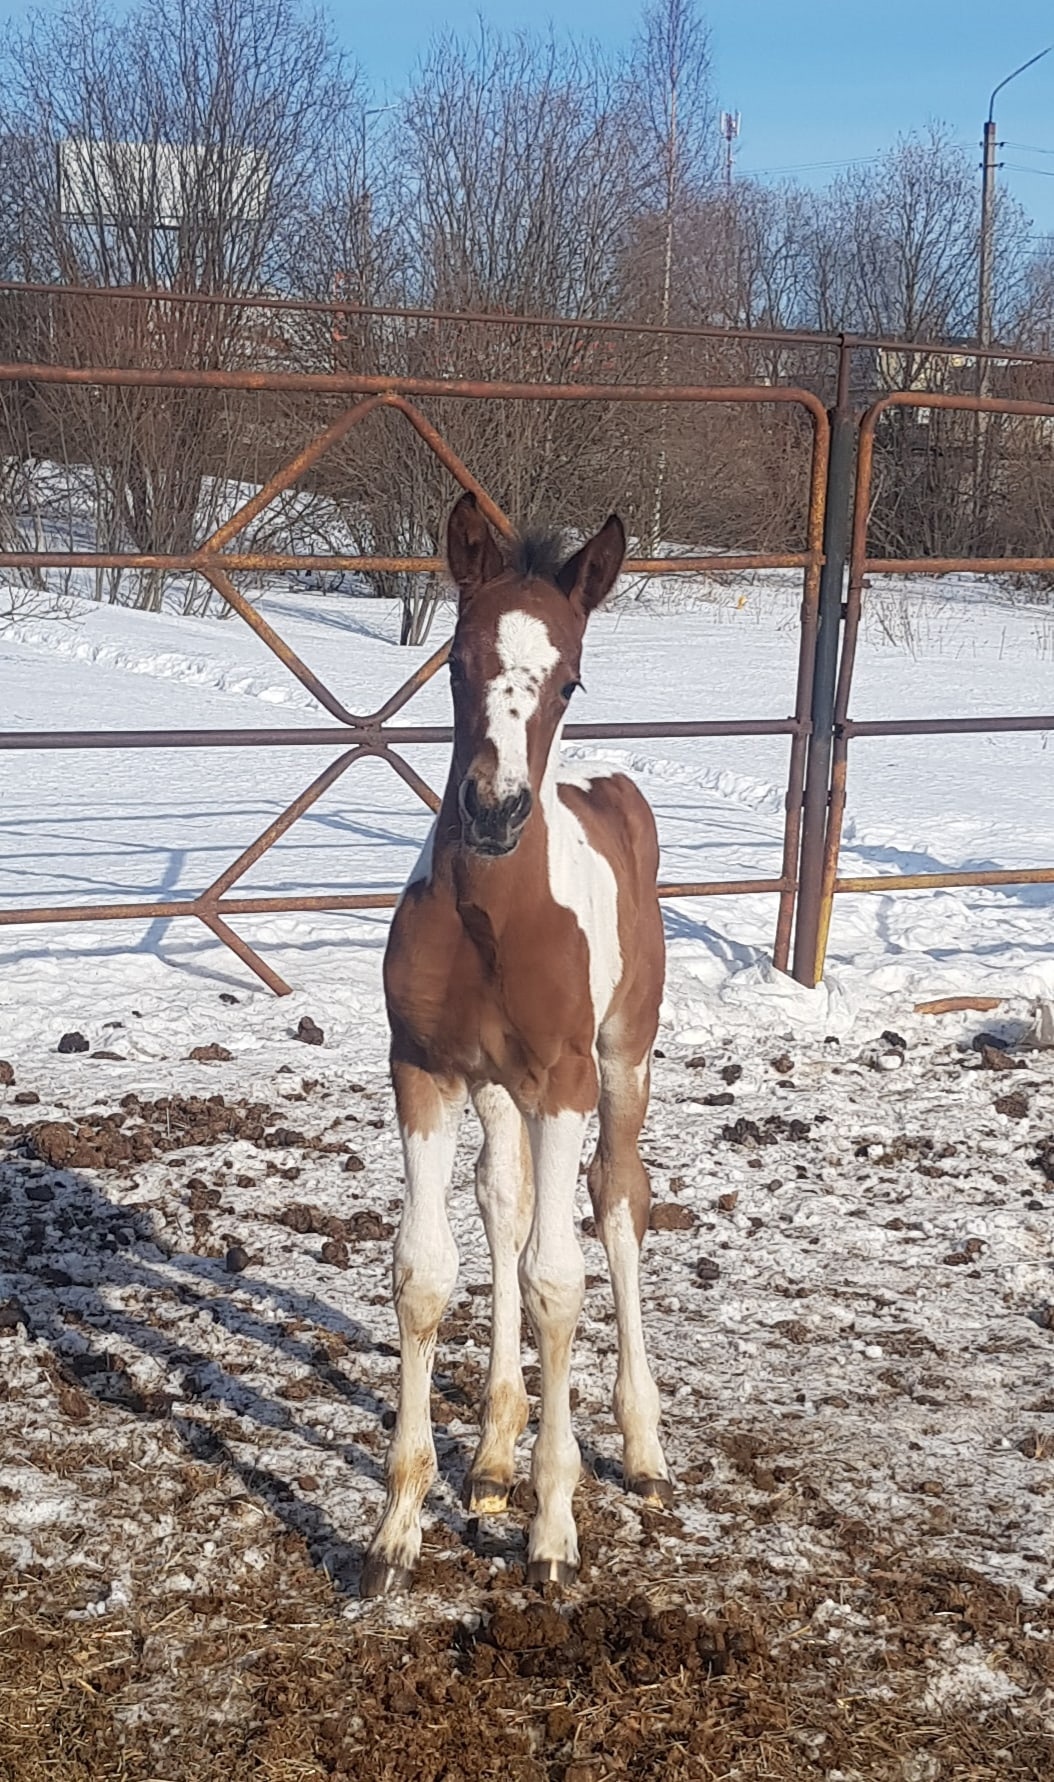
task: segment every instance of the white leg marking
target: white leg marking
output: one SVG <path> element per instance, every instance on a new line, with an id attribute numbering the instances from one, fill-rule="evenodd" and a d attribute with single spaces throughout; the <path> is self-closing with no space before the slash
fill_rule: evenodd
<path id="1" fill-rule="evenodd" d="M 624 1199 L 608 1210 L 600 1226 L 611 1276 L 618 1335 L 618 1365 L 612 1405 L 624 1442 L 624 1474 L 626 1481 L 667 1479 L 668 1470 L 658 1437 L 660 1400 L 647 1357 L 643 1330 L 639 1278 L 639 1246 L 629 1206 Z"/>
<path id="2" fill-rule="evenodd" d="M 402 1129 L 407 1188 L 394 1252 L 393 1285 L 400 1335 L 401 1362 L 399 1408 L 387 1464 L 387 1505 L 370 1548 L 370 1558 L 397 1571 L 411 1570 L 419 1557 L 421 1540 L 420 1511 L 435 1471 L 436 1460 L 430 1413 L 430 1385 L 438 1325 L 457 1278 L 458 1255 L 447 1216 L 446 1198 L 453 1167 L 458 1122 L 465 1096 L 445 1102 L 443 1125 L 427 1136 Z"/>
<path id="3" fill-rule="evenodd" d="M 584 1296 L 584 1262 L 574 1226 L 573 1205 L 586 1122 L 586 1115 L 567 1110 L 557 1115 L 529 1120 L 535 1179 L 535 1209 L 529 1238 L 520 1260 L 520 1282 L 539 1351 L 541 1378 L 541 1407 L 539 1429 L 532 1457 L 532 1477 L 538 1503 L 529 1538 L 529 1561 L 576 1569 L 580 1560 L 571 1499 L 580 1473 L 580 1453 L 570 1419 L 570 1351 Z"/>
<path id="4" fill-rule="evenodd" d="M 527 1422 L 528 1402 L 522 1375 L 518 1262 L 530 1224 L 533 1198 L 531 1162 L 524 1121 L 505 1089 L 492 1084 L 476 1090 L 473 1099 L 484 1130 L 484 1144 L 476 1166 L 476 1192 L 492 1258 L 492 1320 L 490 1361 L 481 1421 L 481 1438 L 469 1478 L 500 1488 L 472 1496 L 471 1507 L 479 1511 L 500 1508 L 514 1477 L 515 1445 Z"/>

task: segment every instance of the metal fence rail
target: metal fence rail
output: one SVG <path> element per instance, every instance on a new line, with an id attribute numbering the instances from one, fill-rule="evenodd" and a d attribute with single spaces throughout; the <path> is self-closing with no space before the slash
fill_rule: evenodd
<path id="1" fill-rule="evenodd" d="M 257 897 L 230 895 L 238 880 L 357 762 L 367 757 L 384 760 L 433 811 L 439 797 L 398 751 L 404 745 L 449 742 L 452 732 L 445 726 L 395 726 L 391 721 L 446 662 L 448 645 L 440 648 L 371 713 L 356 713 L 303 661 L 230 579 L 236 572 L 315 568 L 433 572 L 442 566 L 437 558 L 239 552 L 230 548 L 247 526 L 380 406 L 402 415 L 461 487 L 472 491 L 497 531 L 510 538 L 515 528 L 483 486 L 411 398 L 650 404 L 759 404 L 797 407 L 809 420 L 811 441 L 804 551 L 629 559 L 627 571 L 645 575 L 778 568 L 801 571 L 802 589 L 792 713 L 761 720 L 662 721 L 613 725 L 568 725 L 569 739 L 787 735 L 790 739 L 780 875 L 775 878 L 661 883 L 662 897 L 772 893 L 779 899 L 773 958 L 780 970 L 788 965 L 796 895 L 805 768 L 810 735 L 830 429 L 824 405 L 811 390 L 782 387 L 516 383 L 272 372 L 82 367 L 12 362 L 0 365 L 0 382 L 190 390 L 287 392 L 358 400 L 304 446 L 198 547 L 184 554 L 29 551 L 0 552 L 0 567 L 161 569 L 201 575 L 335 721 L 325 728 L 0 733 L 0 751 L 31 751 L 331 747 L 340 753 L 211 884 L 187 899 L 5 908 L 0 925 L 197 918 L 279 995 L 291 988 L 228 923 L 237 914 L 375 909 L 393 906 L 398 892 Z"/>
<path id="2" fill-rule="evenodd" d="M 443 645 L 373 711 L 358 713 L 297 654 L 234 584 L 236 574 L 315 569 L 437 573 L 440 558 L 248 551 L 237 546 L 246 528 L 379 408 L 401 415 L 460 487 L 472 491 L 499 534 L 512 536 L 510 520 L 420 406 L 441 400 L 672 405 L 769 405 L 795 408 L 807 418 L 811 439 L 803 550 L 630 559 L 626 570 L 643 575 L 789 568 L 803 577 L 792 711 L 771 717 L 567 726 L 570 739 L 785 736 L 790 740 L 779 877 L 662 884 L 663 897 L 772 893 L 778 900 L 773 963 L 788 969 L 793 931 L 795 978 L 811 986 L 822 974 L 835 899 L 838 895 L 943 887 L 1054 882 L 1054 867 L 863 877 L 838 876 L 851 742 L 882 736 L 968 735 L 1054 729 L 1054 715 L 853 720 L 850 705 L 866 575 L 1054 572 L 1054 557 L 869 558 L 867 539 L 876 435 L 884 415 L 897 408 L 961 410 L 979 417 L 1002 415 L 1054 417 L 1054 403 L 912 388 L 885 395 L 860 414 L 851 406 L 854 355 L 881 349 L 921 362 L 969 358 L 1010 362 L 1038 376 L 1054 365 L 1054 356 L 946 343 L 701 326 L 666 329 L 637 322 L 382 310 L 344 301 L 0 284 L 0 294 L 31 299 L 211 305 L 441 324 L 669 336 L 812 347 L 830 355 L 837 372 L 831 412 L 812 389 L 768 383 L 703 384 L 482 381 L 343 373 L 82 366 L 14 361 L 0 365 L 0 385 L 36 384 L 194 391 L 259 391 L 343 399 L 343 412 L 284 463 L 230 518 L 186 554 L 21 550 L 0 552 L 0 568 L 157 570 L 200 575 L 314 698 L 331 721 L 320 726 L 237 729 L 1 732 L 0 751 L 331 748 L 330 763 L 209 886 L 184 899 L 5 908 L 0 926 L 191 917 L 203 923 L 277 994 L 290 988 L 230 925 L 228 918 L 259 913 L 377 909 L 393 906 L 398 892 L 275 896 L 234 894 L 239 881 L 357 761 L 380 758 L 434 811 L 439 798 L 400 752 L 406 746 L 449 742 L 450 727 L 393 722 L 447 661 Z"/>
<path id="3" fill-rule="evenodd" d="M 905 391 L 892 393 L 873 403 L 859 422 L 848 588 L 836 687 L 831 716 L 831 777 L 824 836 L 818 914 L 814 935 L 806 936 L 806 946 L 816 941 L 809 981 L 818 982 L 823 974 L 835 897 L 840 894 L 881 893 L 926 889 L 1054 883 L 1054 865 L 995 871 L 965 871 L 847 877 L 838 876 L 838 864 L 847 798 L 849 747 L 852 740 L 890 736 L 973 735 L 1054 730 L 1054 714 L 943 717 L 906 720 L 854 721 L 849 714 L 865 579 L 869 575 L 1026 572 L 1054 572 L 1054 559 L 1047 557 L 1011 558 L 946 557 L 889 559 L 868 557 L 867 548 L 875 435 L 882 416 L 892 408 L 951 409 L 982 416 L 1000 414 L 1054 418 L 1054 404 L 946 393 Z"/>

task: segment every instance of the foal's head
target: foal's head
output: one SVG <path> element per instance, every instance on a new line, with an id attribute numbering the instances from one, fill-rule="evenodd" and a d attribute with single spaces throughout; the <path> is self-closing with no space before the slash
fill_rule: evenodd
<path id="1" fill-rule="evenodd" d="M 619 518 L 612 514 L 598 533 L 563 563 L 543 545 L 514 550 L 506 563 L 472 494 L 463 495 L 448 522 L 447 549 L 450 571 L 460 591 L 459 615 L 449 657 L 455 716 L 454 762 L 464 845 L 477 854 L 494 858 L 512 853 L 540 792 L 571 695 L 579 683 L 581 645 L 589 615 L 614 586 L 625 552 L 625 534 Z"/>

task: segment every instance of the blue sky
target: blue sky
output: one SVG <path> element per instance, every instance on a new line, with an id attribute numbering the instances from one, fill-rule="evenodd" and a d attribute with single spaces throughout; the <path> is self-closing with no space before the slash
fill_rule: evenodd
<path id="1" fill-rule="evenodd" d="M 824 183 L 836 169 L 815 164 L 875 156 L 900 133 L 935 119 L 948 123 L 956 140 L 976 146 L 993 86 L 1019 64 L 1054 40 L 1054 6 L 1043 0 L 863 0 L 706 0 L 700 7 L 711 26 L 718 105 L 743 114 L 737 165 L 744 171 L 788 171 L 806 183 Z M 497 27 L 541 29 L 552 19 L 561 28 L 618 47 L 631 43 L 639 15 L 637 0 L 565 0 L 564 6 L 522 0 L 329 0 L 341 39 L 365 70 L 379 102 L 397 96 L 433 34 L 447 30 L 470 35 L 479 17 Z M 1002 149 L 999 177 L 1025 206 L 1040 232 L 1054 232 L 1054 52 L 1002 92 L 995 108 L 1000 138 L 1015 146 Z M 6 9 L 16 15 L 28 10 L 23 0 Z"/>
<path id="2" fill-rule="evenodd" d="M 876 155 L 898 135 L 935 118 L 949 124 L 957 141 L 978 145 L 991 90 L 1012 69 L 1054 40 L 1054 9 L 1047 0 L 862 0 L 714 0 L 701 8 L 711 27 L 718 104 L 743 115 L 737 166 L 744 170 L 796 169 L 802 182 L 824 182 L 834 170 L 813 164 Z M 382 7 L 335 0 L 331 8 L 345 43 L 362 64 L 382 99 L 396 95 L 433 32 L 470 33 L 480 15 L 495 26 L 538 29 L 553 19 L 559 27 L 618 46 L 632 41 L 640 9 L 635 0 L 568 0 L 562 8 L 520 0 L 390 0 Z M 1054 232 L 1054 53 L 1014 81 L 998 98 L 996 114 L 1000 137 L 1030 149 L 1003 149 L 1000 176 L 1036 220 L 1037 230 Z"/>

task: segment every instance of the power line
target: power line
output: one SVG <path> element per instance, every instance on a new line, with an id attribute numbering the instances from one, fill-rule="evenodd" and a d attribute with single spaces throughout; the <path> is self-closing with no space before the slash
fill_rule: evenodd
<path id="1" fill-rule="evenodd" d="M 880 153 L 865 157 L 858 157 L 846 160 L 821 161 L 810 163 L 758 168 L 745 168 L 741 170 L 746 176 L 752 176 L 840 168 L 856 165 L 873 163 L 885 157 Z"/>
<path id="2" fill-rule="evenodd" d="M 743 175 L 747 177 L 785 173 L 837 169 L 859 165 L 875 164 L 886 159 L 891 151 L 883 150 L 871 155 L 840 160 L 828 160 L 806 163 L 757 168 L 740 168 Z M 956 142 L 949 146 L 960 149 L 973 149 L 977 145 L 966 142 Z"/>
<path id="3" fill-rule="evenodd" d="M 1054 148 L 1049 148 L 1032 145 L 1023 144 L 1009 141 L 1005 141 L 1003 146 L 1021 152 L 1029 152 L 1046 155 L 1054 155 Z"/>
<path id="4" fill-rule="evenodd" d="M 1030 167 L 1023 164 L 1003 163 L 1005 170 L 1029 173 L 1037 176 L 1054 178 L 1054 169 Z"/>

